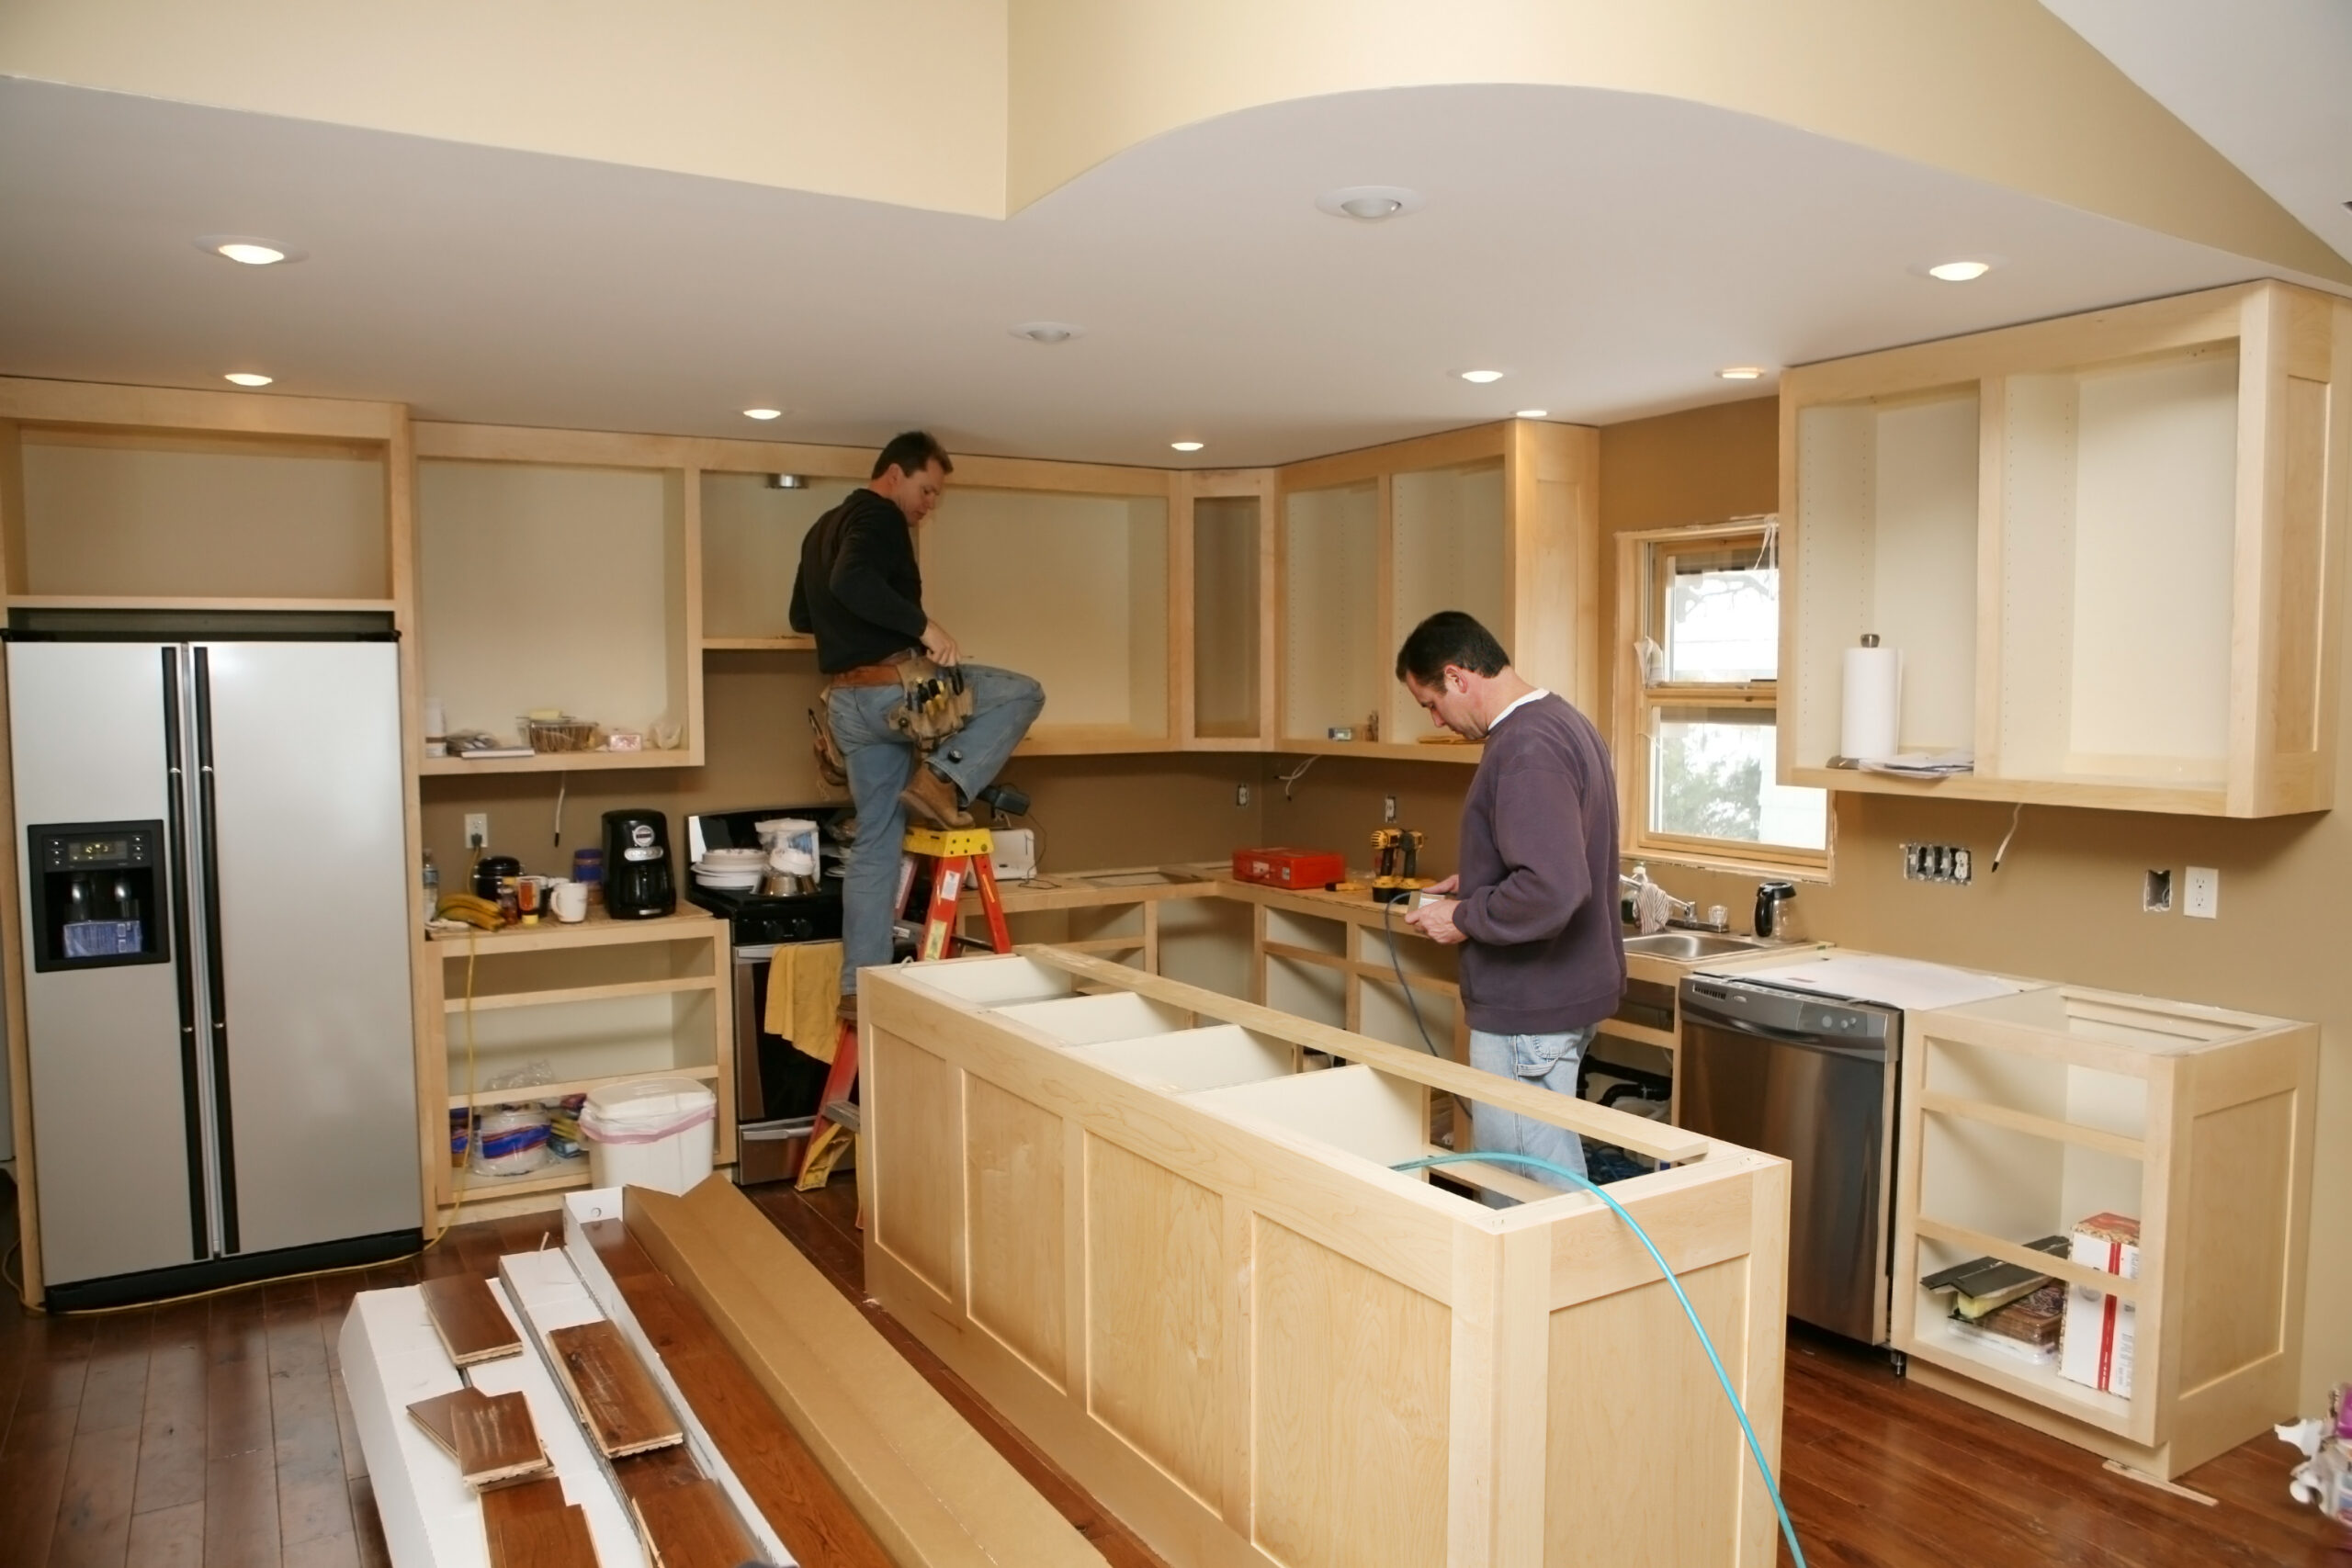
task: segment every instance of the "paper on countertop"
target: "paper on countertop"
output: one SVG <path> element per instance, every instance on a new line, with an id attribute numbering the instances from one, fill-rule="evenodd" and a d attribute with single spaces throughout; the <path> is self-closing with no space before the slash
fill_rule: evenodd
<path id="1" fill-rule="evenodd" d="M 1933 778 L 1973 773 L 1973 750 L 1962 749 L 1936 753 L 1908 752 L 1876 758 L 1856 759 L 1851 765 L 1861 771 L 1910 777 Z"/>
<path id="2" fill-rule="evenodd" d="M 2018 983 L 1951 966 L 1890 956 L 1833 953 L 1822 958 L 1761 968 L 1743 968 L 1726 975 L 1728 978 L 1760 981 L 1834 997 L 1871 1001 L 1909 1010 L 1946 1007 L 2013 994 L 2026 988 Z"/>

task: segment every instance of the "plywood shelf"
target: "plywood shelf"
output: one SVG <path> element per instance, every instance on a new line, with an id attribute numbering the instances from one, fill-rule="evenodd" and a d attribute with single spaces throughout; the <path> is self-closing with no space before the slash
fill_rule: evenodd
<path id="1" fill-rule="evenodd" d="M 705 651 L 774 651 L 815 652 L 815 640 L 812 635 L 785 634 L 776 636 L 706 637 L 700 641 Z"/>
<path id="2" fill-rule="evenodd" d="M 419 764 L 419 773 L 433 776 L 458 774 L 574 772 L 690 767 L 703 764 L 700 754 L 688 747 L 667 750 L 650 749 L 633 752 L 603 751 L 544 752 L 524 757 L 469 759 L 462 757 L 423 758 Z"/>
<path id="3" fill-rule="evenodd" d="M 716 976 L 706 975 L 668 979 L 474 996 L 470 1000 L 462 997 L 446 998 L 445 1011 L 455 1014 L 469 1010 L 477 1013 L 519 1008 L 579 1004 L 647 996 L 712 990 L 720 983 Z"/>
<path id="4" fill-rule="evenodd" d="M 503 953 L 707 938 L 725 934 L 726 924 L 698 907 L 684 906 L 669 916 L 642 919 L 615 919 L 599 906 L 594 906 L 589 919 L 574 925 L 547 921 L 536 926 L 513 925 L 495 931 L 427 932 L 427 940 L 445 948 L 444 959 L 462 962 L 471 947 L 486 957 Z"/>
<path id="5" fill-rule="evenodd" d="M 1475 765 L 1483 758 L 1483 745 L 1476 743 L 1451 744 L 1432 743 L 1338 741 L 1286 738 L 1265 748 L 1278 755 L 1367 757 L 1388 761 L 1409 761 L 1447 762 Z"/>
<path id="6" fill-rule="evenodd" d="M 4 601 L 7 609 L 71 610 L 134 610 L 181 613 L 290 612 L 354 612 L 393 613 L 400 607 L 395 600 L 370 598 L 316 598 L 30 594 L 11 594 Z"/>
<path id="7" fill-rule="evenodd" d="M 481 1091 L 448 1097 L 446 1109 L 455 1111 L 475 1106 L 538 1102 L 588 1093 L 605 1085 L 657 1077 L 682 1077 L 706 1081 L 716 1080 L 718 1070 L 715 1064 L 651 1069 L 644 1072 L 610 1074 L 547 1084 Z"/>

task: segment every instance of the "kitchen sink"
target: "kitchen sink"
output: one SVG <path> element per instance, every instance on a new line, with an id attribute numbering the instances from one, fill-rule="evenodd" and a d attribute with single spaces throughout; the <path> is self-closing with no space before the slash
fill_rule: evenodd
<path id="1" fill-rule="evenodd" d="M 1724 933 L 1680 931 L 1668 931 L 1625 938 L 1623 945 L 1627 954 L 1639 954 L 1674 961 L 1692 961 L 1760 951 L 1775 944 L 1757 939 Z"/>

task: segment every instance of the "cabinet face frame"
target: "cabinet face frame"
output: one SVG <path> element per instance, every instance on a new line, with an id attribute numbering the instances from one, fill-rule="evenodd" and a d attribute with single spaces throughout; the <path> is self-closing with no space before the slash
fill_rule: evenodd
<path id="1" fill-rule="evenodd" d="M 1600 685 L 1600 614 L 1602 573 L 1599 552 L 1598 481 L 1599 432 L 1591 427 L 1516 419 L 1286 465 L 1276 470 L 1275 503 L 1270 515 L 1277 552 L 1272 595 L 1276 607 L 1287 605 L 1289 500 L 1296 494 L 1370 482 L 1378 485 L 1376 603 L 1366 610 L 1375 628 L 1394 625 L 1396 550 L 1393 484 L 1396 476 L 1501 460 L 1504 624 L 1491 627 L 1509 651 L 1519 672 L 1590 715 L 1596 713 Z M 1290 631 L 1277 608 L 1272 652 L 1276 699 L 1270 750 L 1291 754 L 1372 755 L 1475 763 L 1483 751 L 1480 746 L 1422 744 L 1416 733 L 1384 733 L 1376 745 L 1298 734 L 1287 704 Z M 1379 660 L 1383 686 L 1390 685 L 1395 649 L 1388 647 Z M 1400 713 L 1393 700 L 1382 711 Z"/>
<path id="2" fill-rule="evenodd" d="M 1278 652 L 1275 588 L 1281 517 L 1276 468 L 1180 471 L 1171 503 L 1170 630 L 1181 637 L 1182 658 L 1171 651 L 1170 682 L 1181 745 L 1189 750 L 1261 750 L 1272 738 L 1276 721 Z M 1255 552 L 1256 593 L 1241 613 L 1255 644 L 1254 733 L 1247 736 L 1204 736 L 1201 731 L 1198 662 L 1201 651 L 1201 592 L 1196 548 L 1200 503 L 1238 499 L 1253 501 L 1257 506 Z"/>
<path id="3" fill-rule="evenodd" d="M 1781 412 L 1781 474 L 1784 559 L 1799 567 L 1785 579 L 1781 782 L 1837 789 L 2244 817 L 2324 810 L 2333 804 L 2345 521 L 2352 502 L 2352 303 L 2265 281 L 1792 369 L 1784 376 Z M 2132 368 L 2225 344 L 2238 354 L 2235 491 L 2227 544 L 2232 560 L 2226 775 L 2209 784 L 2121 778 L 2004 777 L 1999 747 L 2003 693 L 2044 673 L 2004 669 L 2004 572 L 2011 378 Z M 1977 772 L 1931 784 L 1825 767 L 1801 749 L 1805 713 L 1801 419 L 1811 409 L 1886 402 L 1974 388 L 1979 406 L 1973 743 Z"/>

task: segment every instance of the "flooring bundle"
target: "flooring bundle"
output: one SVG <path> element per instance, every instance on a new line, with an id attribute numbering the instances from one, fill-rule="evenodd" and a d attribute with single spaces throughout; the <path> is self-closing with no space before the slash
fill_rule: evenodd
<path id="1" fill-rule="evenodd" d="M 408 1405 L 408 1414 L 456 1460 L 467 1483 L 478 1491 L 491 1490 L 547 1474 L 551 1469 L 521 1393 L 487 1394 L 469 1387 Z"/>
<path id="2" fill-rule="evenodd" d="M 594 1444 L 605 1458 L 613 1459 L 682 1443 L 683 1429 L 616 1326 L 606 1320 L 551 1330 L 546 1335 L 557 1372 Z"/>

